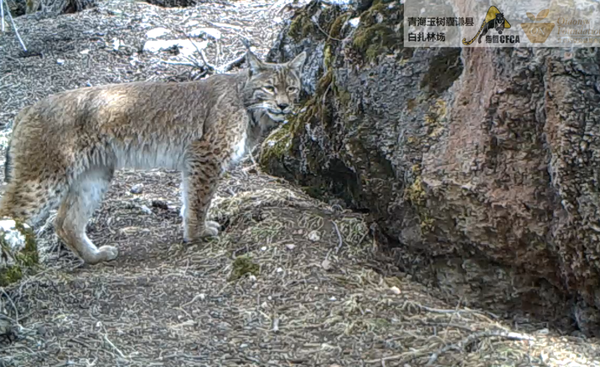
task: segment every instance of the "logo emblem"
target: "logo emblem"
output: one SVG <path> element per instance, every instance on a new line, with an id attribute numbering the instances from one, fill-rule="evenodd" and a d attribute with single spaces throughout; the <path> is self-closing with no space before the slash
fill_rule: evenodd
<path id="1" fill-rule="evenodd" d="M 545 42 L 555 26 L 555 23 L 521 23 L 521 26 L 526 36 L 530 42 L 535 43 L 543 43 Z M 535 17 L 532 13 L 526 12 L 528 18 L 534 22 L 542 20 L 546 18 L 549 13 L 549 9 L 541 10 Z"/>
<path id="2" fill-rule="evenodd" d="M 462 43 L 465 45 L 471 45 L 478 37 L 478 43 L 481 43 L 482 37 L 486 36 L 489 30 L 494 29 L 500 36 L 505 29 L 511 28 L 510 24 L 505 18 L 503 13 L 495 6 L 491 6 L 488 10 L 485 18 L 482 23 L 481 27 L 475 36 L 469 41 L 465 38 L 463 38 Z"/>

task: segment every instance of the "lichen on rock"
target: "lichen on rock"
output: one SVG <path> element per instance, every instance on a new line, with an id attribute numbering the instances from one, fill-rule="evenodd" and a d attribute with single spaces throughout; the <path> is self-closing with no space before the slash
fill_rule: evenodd
<path id="1" fill-rule="evenodd" d="M 0 286 L 5 286 L 16 281 L 20 280 L 23 275 L 39 262 L 39 258 L 34 233 L 28 225 L 9 219 L 2 219 L 0 223 Z"/>

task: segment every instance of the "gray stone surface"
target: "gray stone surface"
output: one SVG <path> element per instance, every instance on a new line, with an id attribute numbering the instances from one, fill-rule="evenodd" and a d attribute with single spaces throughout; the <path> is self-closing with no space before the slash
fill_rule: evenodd
<path id="1" fill-rule="evenodd" d="M 528 49 L 411 49 L 402 47 L 402 6 L 398 1 L 374 1 L 369 9 L 361 11 L 311 1 L 291 21 L 268 56 L 273 61 L 286 61 L 305 49 L 310 54 L 304 70 L 305 94 L 302 111 L 266 141 L 259 160 L 264 169 L 302 185 L 309 193 L 323 199 L 340 198 L 351 208 L 369 211 L 380 239 L 393 249 L 398 263 L 420 280 L 433 285 L 473 306 L 487 307 L 501 313 L 525 316 L 532 314 L 567 327 L 574 322 L 588 335 L 598 333 L 599 279 L 600 186 L 600 57 L 594 50 Z M 349 21 L 358 17 L 356 28 Z"/>

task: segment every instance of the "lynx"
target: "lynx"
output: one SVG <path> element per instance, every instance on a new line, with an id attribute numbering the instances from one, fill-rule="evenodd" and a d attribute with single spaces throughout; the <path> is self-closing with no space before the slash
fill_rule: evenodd
<path id="1" fill-rule="evenodd" d="M 236 74 L 218 74 L 199 81 L 173 83 L 159 82 L 141 82 L 76 89 L 52 95 L 20 111 L 15 120 L 5 165 L 7 186 L 0 202 L 0 216 L 20 220 L 34 227 L 52 210 L 59 207 L 53 226 L 63 243 L 86 263 L 94 264 L 115 259 L 119 251 L 113 246 L 96 247 L 86 235 L 86 226 L 110 184 L 115 169 L 124 168 L 146 169 L 159 168 L 180 170 L 182 174 L 182 212 L 185 243 L 219 235 L 220 224 L 207 220 L 207 212 L 221 175 L 268 131 L 282 121 L 292 112 L 302 86 L 299 74 L 307 56 L 304 52 L 288 63 L 277 64 L 264 62 L 248 50 L 246 57 L 248 67 Z"/>

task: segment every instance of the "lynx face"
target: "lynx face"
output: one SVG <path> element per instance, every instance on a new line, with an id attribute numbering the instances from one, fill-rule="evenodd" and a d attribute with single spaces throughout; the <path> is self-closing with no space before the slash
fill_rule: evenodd
<path id="1" fill-rule="evenodd" d="M 299 96 L 301 85 L 301 70 L 307 55 L 303 52 L 290 62 L 283 64 L 273 64 L 260 61 L 256 56 L 251 53 L 247 54 L 250 67 L 250 74 L 249 83 L 247 87 L 251 92 L 249 109 L 253 110 L 257 109 L 264 110 L 271 119 L 278 122 L 284 121 L 287 116 L 293 111 L 293 107 Z"/>

